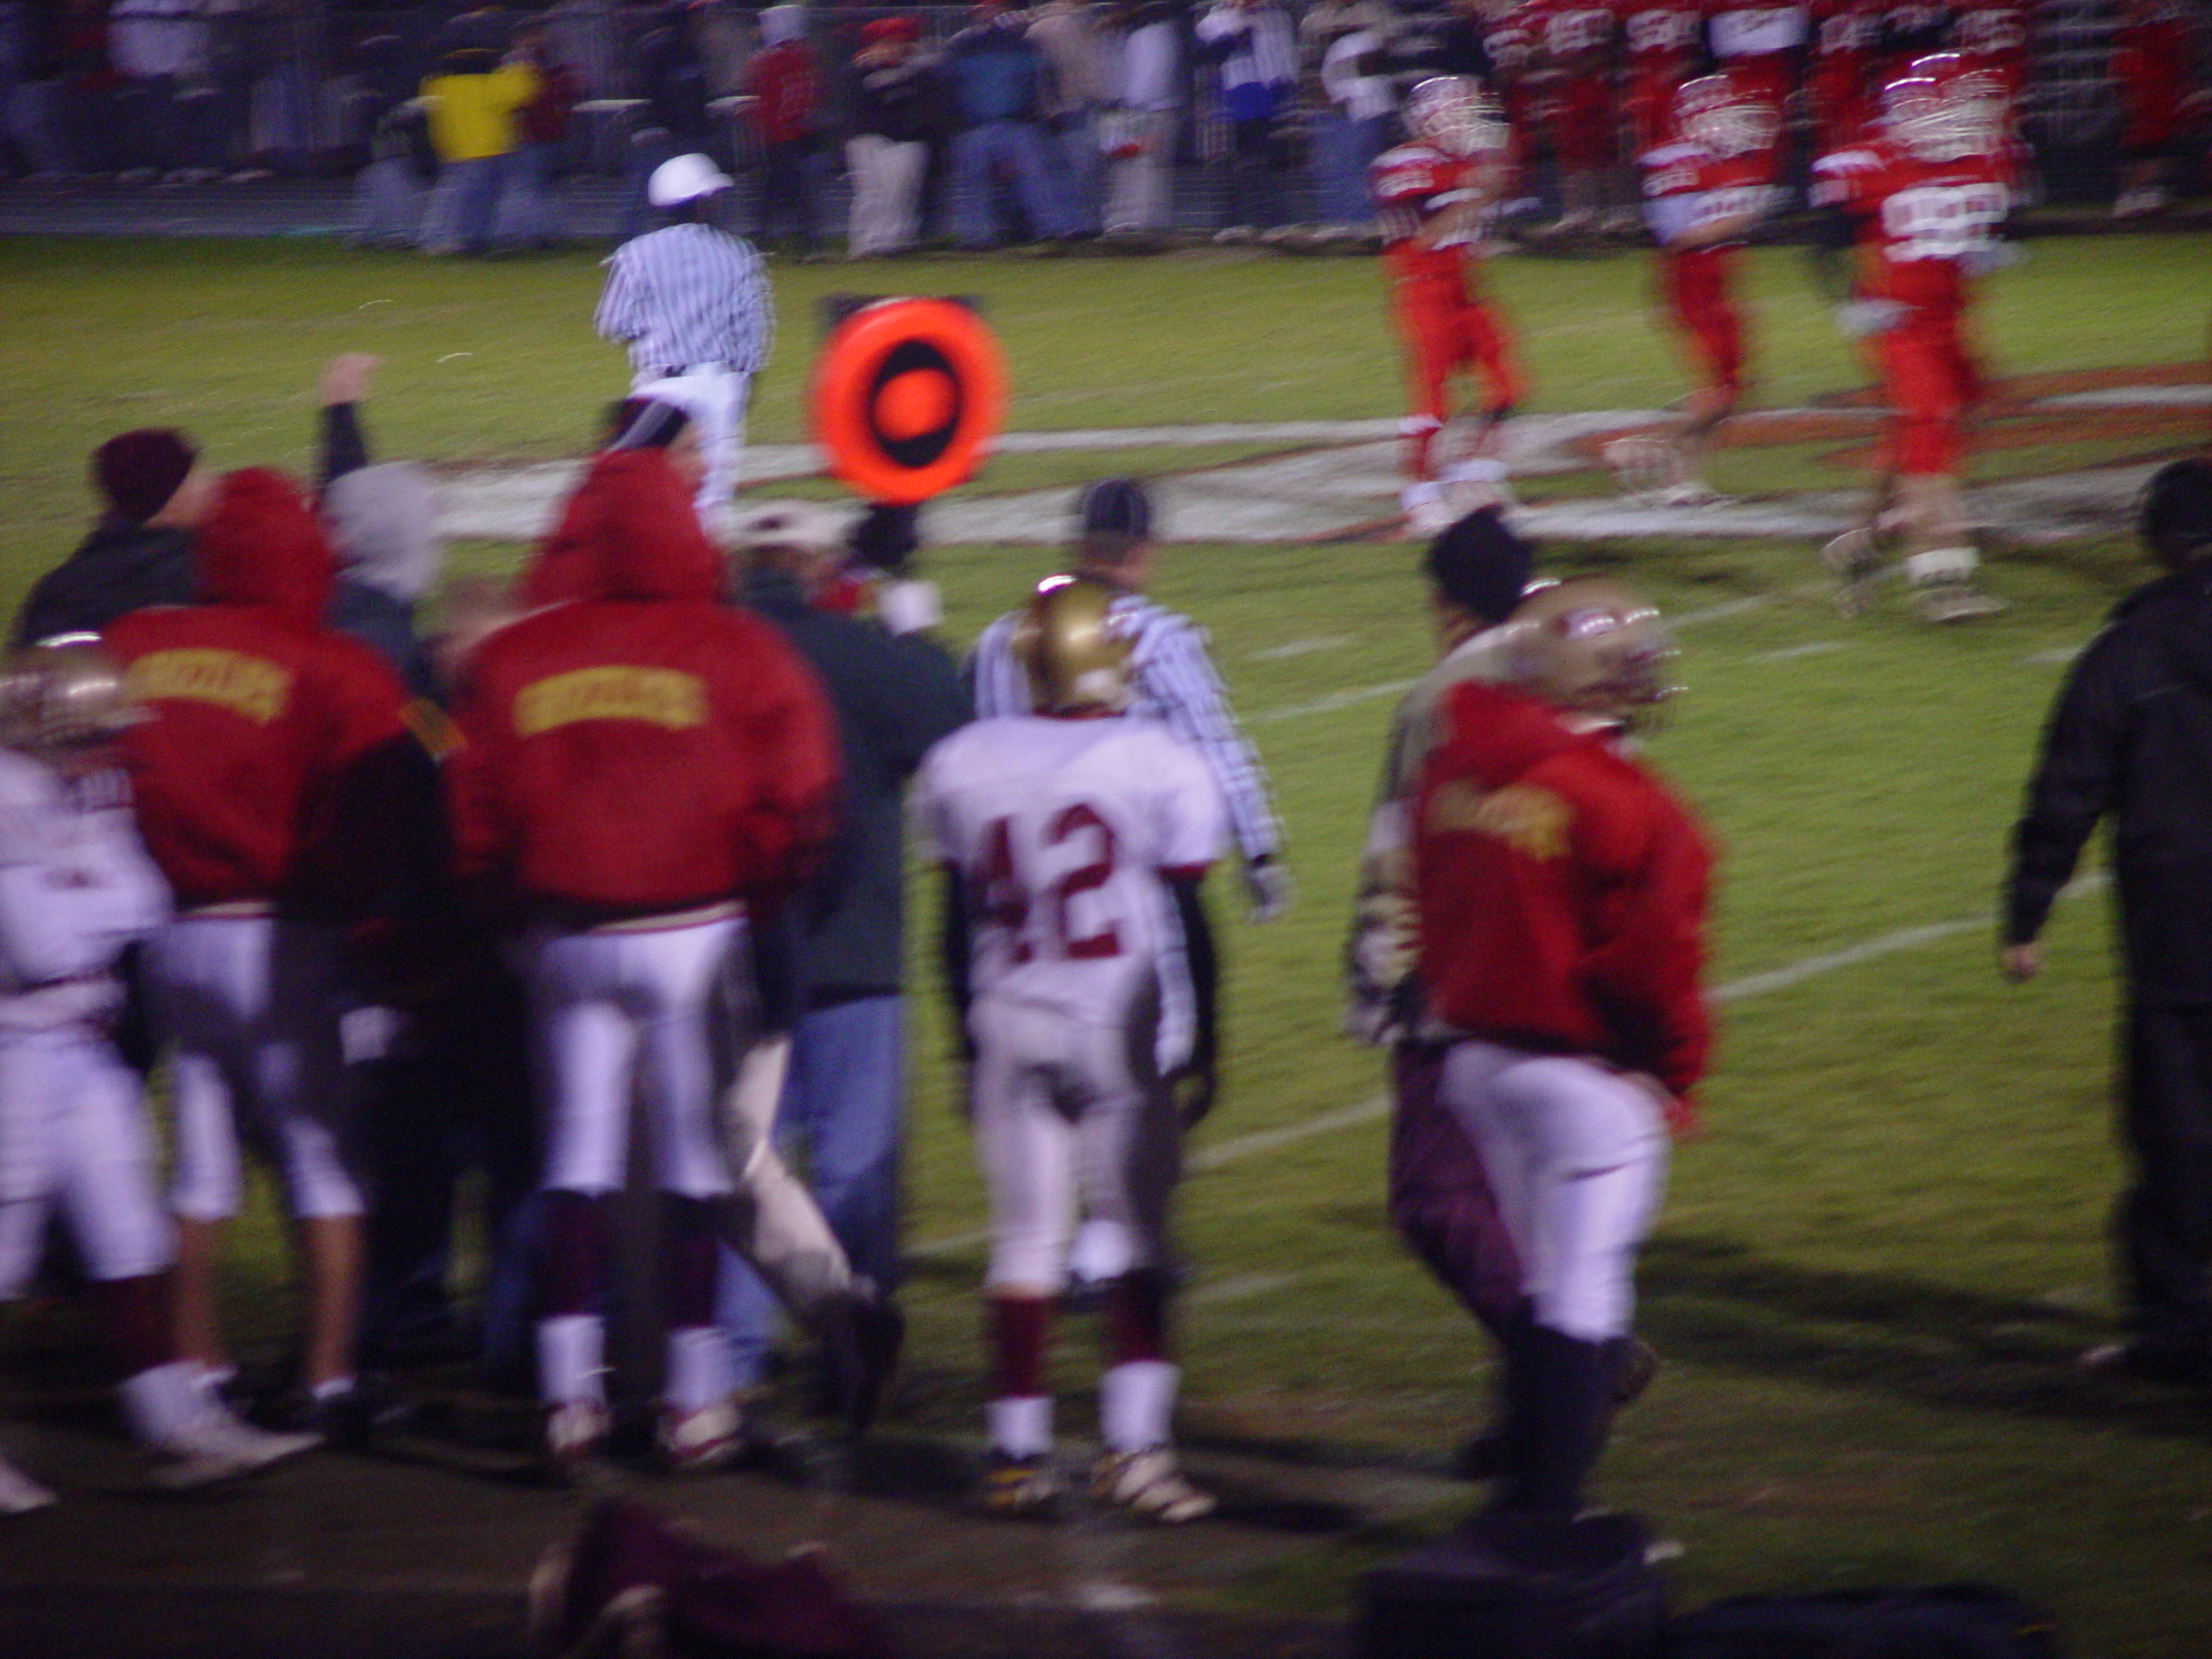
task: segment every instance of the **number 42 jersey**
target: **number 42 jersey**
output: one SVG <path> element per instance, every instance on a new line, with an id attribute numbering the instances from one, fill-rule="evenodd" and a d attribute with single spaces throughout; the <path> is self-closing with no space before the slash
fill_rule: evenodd
<path id="1" fill-rule="evenodd" d="M 1187 1052 L 1190 1027 L 1181 942 L 1165 878 L 1198 875 L 1217 857 L 1227 817 L 1217 784 L 1202 760 L 1156 723 L 1124 718 L 1068 719 L 1027 715 L 985 720 L 963 728 L 931 749 L 916 780 L 913 807 L 930 853 L 961 873 L 969 916 L 971 994 L 1020 1001 L 1090 1023 L 1122 1026 L 1160 989 L 1168 1011 L 1160 1034 L 1160 1064 L 1172 1065 Z"/>

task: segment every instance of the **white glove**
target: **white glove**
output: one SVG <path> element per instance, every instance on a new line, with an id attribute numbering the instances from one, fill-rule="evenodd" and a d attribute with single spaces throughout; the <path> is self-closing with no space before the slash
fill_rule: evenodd
<path id="1" fill-rule="evenodd" d="M 1247 861 L 1243 870 L 1250 903 L 1249 919 L 1255 923 L 1265 923 L 1280 916 L 1290 905 L 1293 893 L 1293 880 L 1288 868 L 1274 855 L 1263 855 Z"/>
<path id="2" fill-rule="evenodd" d="M 913 579 L 885 579 L 877 583 L 875 596 L 877 614 L 885 627 L 893 635 L 906 635 L 937 626 L 944 620 L 939 590 L 934 582 Z"/>
<path id="3" fill-rule="evenodd" d="M 1848 301 L 1835 307 L 1834 315 L 1836 327 L 1848 338 L 1861 339 L 1889 331 L 1898 324 L 1905 315 L 1905 308 L 1896 302 L 1873 298 Z"/>

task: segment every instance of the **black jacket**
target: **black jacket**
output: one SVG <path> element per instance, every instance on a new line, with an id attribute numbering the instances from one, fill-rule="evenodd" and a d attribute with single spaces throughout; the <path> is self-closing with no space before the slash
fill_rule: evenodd
<path id="1" fill-rule="evenodd" d="M 2051 716 L 2014 840 L 2012 869 L 2005 892 L 2005 939 L 2017 944 L 2035 939 L 2098 819 L 2113 818 L 2112 861 L 2119 887 L 2125 968 L 2138 1001 L 2212 1003 L 2212 561 L 2203 561 L 2152 583 L 2126 600 L 2075 664 Z"/>
<path id="2" fill-rule="evenodd" d="M 196 601 L 198 581 L 191 531 L 182 529 L 158 528 L 111 514 L 102 519 L 79 547 L 36 583 L 15 619 L 14 642 L 21 645 L 64 632 L 100 631 L 118 618 L 151 605 L 187 605 Z"/>
<path id="3" fill-rule="evenodd" d="M 842 761 L 837 835 L 823 872 L 798 902 L 797 951 L 804 1000 L 811 1005 L 898 993 L 903 973 L 903 798 L 906 784 L 931 747 L 972 714 L 952 658 L 936 643 L 917 635 L 893 637 L 874 622 L 817 611 L 807 604 L 793 578 L 777 571 L 754 571 L 745 583 L 744 602 L 781 630 L 818 675 L 836 716 Z"/>

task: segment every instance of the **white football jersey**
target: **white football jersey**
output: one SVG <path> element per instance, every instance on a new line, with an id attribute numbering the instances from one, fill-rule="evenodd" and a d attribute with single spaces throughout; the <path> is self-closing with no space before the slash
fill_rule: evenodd
<path id="1" fill-rule="evenodd" d="M 970 915 L 971 988 L 976 995 L 1014 999 L 1096 1024 L 1119 1024 L 1157 983 L 1165 1009 L 1158 1048 L 1163 1066 L 1188 1052 L 1190 1018 L 1180 934 L 1161 874 L 1199 872 L 1217 857 L 1226 828 L 1226 810 L 1212 774 L 1198 756 L 1156 724 L 1127 718 L 1064 719 L 1020 715 L 974 722 L 935 746 L 918 772 L 914 798 L 923 833 L 935 858 L 961 869 Z"/>
<path id="2" fill-rule="evenodd" d="M 143 849 L 131 815 L 127 782 L 121 772 L 105 772 L 70 783 L 38 761 L 0 749 L 0 1030 L 45 1029 L 100 1018 L 120 995 L 108 974 L 124 947 L 157 927 L 168 914 L 168 890 Z"/>

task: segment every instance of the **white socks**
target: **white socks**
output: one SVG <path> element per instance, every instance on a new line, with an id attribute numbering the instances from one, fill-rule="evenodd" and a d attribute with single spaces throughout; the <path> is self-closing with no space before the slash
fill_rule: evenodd
<path id="1" fill-rule="evenodd" d="M 688 1414 L 728 1400 L 734 1389 L 728 1345 L 720 1327 L 709 1325 L 675 1329 L 668 1335 L 667 1368 L 663 1396 L 665 1406 Z"/>
<path id="2" fill-rule="evenodd" d="M 1042 1456 L 1052 1450 L 1053 1399 L 1048 1395 L 1028 1396 L 1009 1396 L 991 1400 L 987 1406 L 987 1423 L 990 1442 L 996 1451 L 1018 1458 Z"/>
<path id="3" fill-rule="evenodd" d="M 554 1403 L 585 1398 L 604 1403 L 604 1321 L 593 1314 L 561 1315 L 538 1321 L 536 1332 L 542 1397 Z"/>
<path id="4" fill-rule="evenodd" d="M 1952 546 L 1909 555 L 1903 562 L 1903 569 L 1909 583 L 1916 585 L 1969 580 L 1978 565 L 1978 555 L 1972 546 Z"/>
<path id="5" fill-rule="evenodd" d="M 1127 1452 L 1169 1444 L 1169 1425 L 1179 1380 L 1179 1368 L 1163 1360 L 1130 1361 L 1108 1369 L 1100 1378 L 1101 1436 L 1109 1452 Z"/>

